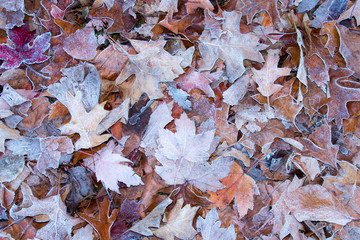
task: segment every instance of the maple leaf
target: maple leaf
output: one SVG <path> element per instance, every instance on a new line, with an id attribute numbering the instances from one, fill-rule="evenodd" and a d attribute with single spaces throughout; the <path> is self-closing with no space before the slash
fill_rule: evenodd
<path id="1" fill-rule="evenodd" d="M 136 78 L 130 90 L 131 102 L 133 104 L 138 100 L 142 93 L 146 92 L 150 99 L 162 98 L 163 94 L 159 88 L 159 82 L 170 82 L 184 72 L 181 66 L 182 58 L 183 57 L 173 56 L 164 50 L 165 41 L 161 41 L 153 43 L 149 43 L 141 41 L 136 41 L 132 40 L 131 43 L 139 54 L 133 55 L 128 55 L 129 60 L 116 80 L 116 84 L 120 85 L 132 75 L 135 74 Z"/>
<path id="2" fill-rule="evenodd" d="M 169 215 L 168 220 L 165 225 L 154 231 L 154 234 L 159 237 L 163 238 L 166 240 L 172 240 L 176 237 L 181 239 L 188 240 L 193 239 L 197 232 L 195 230 L 192 226 L 193 219 L 199 207 L 192 207 L 188 204 L 182 207 L 184 201 L 182 198 L 177 200 L 176 204 L 172 210 L 171 210 Z"/>
<path id="3" fill-rule="evenodd" d="M 343 226 L 350 222 L 352 219 L 349 214 L 346 210 L 334 196 L 323 187 L 319 185 L 307 185 L 296 190 L 291 193 L 291 197 L 286 202 L 286 204 L 294 215 L 297 220 L 301 222 L 306 220 L 315 221 L 325 221 L 337 224 L 343 225 Z"/>
<path id="4" fill-rule="evenodd" d="M 241 13 L 235 11 L 229 12 L 223 12 L 222 33 L 219 37 L 215 38 L 212 35 L 206 24 L 203 34 L 199 37 L 199 49 L 205 63 L 201 66 L 200 70 L 211 70 L 218 58 L 224 60 L 226 67 L 226 73 L 230 82 L 234 82 L 238 78 L 245 72 L 245 68 L 243 64 L 243 60 L 247 59 L 259 62 L 265 61 L 259 51 L 265 49 L 265 45 L 259 44 L 259 38 L 254 34 L 249 33 L 247 34 L 241 34 L 239 30 L 241 17 Z"/>
<path id="5" fill-rule="evenodd" d="M 233 223 L 227 228 L 220 228 L 221 224 L 218 214 L 216 210 L 216 207 L 213 207 L 210 212 L 208 212 L 205 219 L 200 216 L 198 218 L 196 224 L 198 232 L 201 232 L 201 237 L 202 235 L 203 240 L 222 239 L 230 240 L 234 240 L 236 239 L 236 235 Z"/>
<path id="6" fill-rule="evenodd" d="M 43 54 L 50 46 L 51 33 L 46 33 L 36 37 L 32 45 L 30 47 L 30 42 L 34 39 L 35 35 L 34 31 L 30 32 L 27 24 L 22 25 L 24 26 L 19 27 L 15 27 L 8 31 L 8 36 L 9 40 L 13 43 L 14 47 L 13 48 L 6 44 L 0 44 L 0 59 L 6 60 L 0 67 L 6 69 L 19 67 L 23 63 L 28 64 L 41 63 L 47 60 L 50 57 Z"/>
<path id="7" fill-rule="evenodd" d="M 210 201 L 213 201 L 215 206 L 217 206 L 221 209 L 224 209 L 235 198 L 235 205 L 240 217 L 245 216 L 249 209 L 253 208 L 254 195 L 258 195 L 259 191 L 257 186 L 255 182 L 251 177 L 244 173 L 242 169 L 239 164 L 235 163 L 231 167 L 231 171 L 227 177 L 223 178 L 221 182 L 225 185 L 225 188 L 219 190 L 215 192 L 210 192 Z"/>
<path id="8" fill-rule="evenodd" d="M 273 83 L 280 77 L 289 75 L 291 70 L 290 68 L 277 68 L 278 65 L 280 50 L 276 49 L 270 49 L 266 58 L 265 64 L 261 70 L 252 69 L 254 76 L 255 82 L 260 86 L 257 88 L 262 95 L 268 97 L 277 92 L 283 87 L 278 84 Z"/>
<path id="9" fill-rule="evenodd" d="M 98 151 L 98 155 L 84 159 L 85 164 L 92 169 L 95 173 L 98 181 L 102 181 L 105 187 L 110 189 L 120 194 L 118 187 L 118 181 L 125 183 L 128 187 L 131 186 L 135 186 L 143 183 L 138 175 L 136 175 L 131 167 L 120 163 L 131 163 L 131 161 L 124 157 L 119 154 L 113 153 L 115 147 L 115 143 L 111 140 L 105 147 Z"/>
<path id="10" fill-rule="evenodd" d="M 176 133 L 172 133 L 172 132 L 166 129 L 159 129 L 159 142 L 160 146 L 156 152 L 157 156 L 163 156 L 169 159 L 174 161 L 182 159 L 191 162 L 206 162 L 210 155 L 208 152 L 214 137 L 214 130 L 205 132 L 201 134 L 196 134 L 196 130 L 195 123 L 191 120 L 188 117 L 184 112 L 180 118 L 175 120 L 176 128 Z"/>
<path id="11" fill-rule="evenodd" d="M 46 215 L 49 217 L 45 221 L 49 221 L 47 225 L 37 231 L 36 237 L 40 239 L 52 239 L 59 240 L 64 239 L 71 236 L 72 228 L 75 225 L 83 221 L 78 218 L 74 218 L 66 214 L 65 205 L 62 201 L 59 195 L 54 196 L 45 198 L 40 200 L 33 196 L 30 188 L 27 184 L 23 183 L 21 188 L 25 199 L 29 200 L 28 201 L 19 206 L 13 205 L 10 211 L 10 215 L 15 219 L 31 216 L 35 217 L 41 217 L 38 215 Z M 40 222 L 43 222 L 42 218 L 38 218 Z M 30 206 L 23 206 L 28 205 Z"/>
<path id="12" fill-rule="evenodd" d="M 100 236 L 100 239 L 111 239 L 110 234 L 110 230 L 116 218 L 119 209 L 117 209 L 113 210 L 110 214 L 110 202 L 108 198 L 105 198 L 102 202 L 98 203 L 98 214 L 97 218 L 94 218 L 87 215 L 83 213 L 79 212 L 78 215 L 92 226 Z"/>

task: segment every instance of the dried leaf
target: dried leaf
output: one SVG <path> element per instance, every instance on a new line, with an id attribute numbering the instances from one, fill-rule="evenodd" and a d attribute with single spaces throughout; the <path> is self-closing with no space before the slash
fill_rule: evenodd
<path id="1" fill-rule="evenodd" d="M 253 75 L 255 82 L 260 86 L 257 88 L 261 94 L 266 97 L 268 97 L 274 94 L 279 91 L 282 87 L 282 86 L 278 84 L 274 84 L 274 83 L 279 77 L 284 76 L 290 75 L 291 68 L 279 68 L 277 67 L 278 65 L 280 50 L 274 50 L 272 49 L 268 51 L 268 54 L 265 61 L 265 64 L 261 70 L 258 70 L 254 69 L 253 71 L 254 75 Z"/>
<path id="2" fill-rule="evenodd" d="M 108 198 L 105 198 L 102 202 L 98 203 L 98 211 L 97 218 L 94 218 L 87 215 L 83 213 L 78 213 L 78 215 L 92 226 L 96 232 L 100 235 L 100 239 L 111 239 L 110 236 L 110 229 L 116 218 L 119 209 L 113 210 L 110 214 L 110 203 Z"/>
<path id="3" fill-rule="evenodd" d="M 30 42 L 34 39 L 35 33 L 30 31 L 28 26 L 26 24 L 20 27 L 15 27 L 8 31 L 8 37 L 14 45 L 14 48 L 13 48 L 6 44 L 0 44 L 0 59 L 6 60 L 0 67 L 6 69 L 19 67 L 23 63 L 28 64 L 41 63 L 50 58 L 42 53 L 50 47 L 50 42 L 51 35 L 50 33 L 46 33 L 36 37 L 32 45 L 30 47 Z"/>
<path id="4" fill-rule="evenodd" d="M 0 159 L 0 182 L 10 182 L 17 178 L 19 174 L 23 171 L 25 164 L 25 160 L 23 156 L 14 155 L 10 154 L 4 154 Z"/>
<path id="5" fill-rule="evenodd" d="M 165 225 L 154 231 L 155 235 L 162 238 L 166 240 L 174 240 L 174 236 L 181 239 L 188 240 L 193 239 L 197 232 L 195 230 L 192 226 L 193 219 L 199 207 L 192 207 L 188 204 L 183 207 L 183 199 L 178 199 L 174 207 L 169 214 L 168 220 Z"/>
<path id="6" fill-rule="evenodd" d="M 204 63 L 199 70 L 211 70 L 218 58 L 224 60 L 226 67 L 226 73 L 230 82 L 234 82 L 238 78 L 245 72 L 245 68 L 243 64 L 243 60 L 247 59 L 259 62 L 263 62 L 264 60 L 262 56 L 258 51 L 262 50 L 266 47 L 259 43 L 258 37 L 254 34 L 249 33 L 247 34 L 241 34 L 239 30 L 241 15 L 239 12 L 234 11 L 232 12 L 223 12 L 223 19 L 221 23 L 223 32 L 221 36 L 217 38 L 213 38 L 209 29 L 205 25 L 205 29 L 199 39 L 199 49 L 203 59 Z"/>
<path id="7" fill-rule="evenodd" d="M 85 60 L 91 60 L 96 56 L 97 52 L 97 46 L 98 46 L 96 37 L 94 31 L 95 30 L 91 27 L 85 27 L 85 28 L 78 30 L 74 33 L 73 33 L 66 38 L 65 39 L 63 43 L 63 49 L 71 56 L 78 59 Z"/>
<path id="8" fill-rule="evenodd" d="M 59 195 L 57 195 L 39 200 L 35 197 L 33 195 L 30 188 L 27 184 L 23 183 L 22 188 L 23 194 L 26 194 L 29 200 L 28 206 L 24 206 L 24 201 L 22 206 L 19 207 L 15 205 L 13 206 L 11 211 L 11 215 L 14 219 L 18 219 L 22 217 L 26 217 L 31 216 L 35 217 L 41 215 L 47 215 L 49 221 L 46 226 L 38 230 L 36 234 L 36 237 L 41 239 L 48 238 L 59 240 L 66 238 L 71 236 L 72 228 L 75 225 L 83 221 L 78 218 L 74 218 L 66 214 L 65 206 L 61 199 Z"/>
<path id="9" fill-rule="evenodd" d="M 198 233 L 199 232 L 201 232 L 201 235 L 203 239 L 204 240 L 221 239 L 234 240 L 236 239 L 236 235 L 233 223 L 227 228 L 220 228 L 221 224 L 218 214 L 216 210 L 216 207 L 213 207 L 210 212 L 207 213 L 206 218 L 201 218 L 203 217 L 199 216 L 196 223 Z"/>
<path id="10" fill-rule="evenodd" d="M 333 223 L 338 224 L 343 226 L 350 222 L 352 219 L 346 210 L 333 195 L 329 192 L 323 187 L 319 185 L 308 185 L 298 189 L 291 193 L 292 198 L 289 198 L 286 204 L 294 215 L 297 220 L 301 222 L 306 220 L 315 221 L 324 221 Z"/>
<path id="11" fill-rule="evenodd" d="M 95 173 L 98 181 L 102 181 L 105 187 L 120 194 L 118 187 L 118 181 L 125 183 L 128 187 L 143 184 L 140 177 L 134 173 L 133 169 L 129 166 L 123 165 L 123 163 L 131 163 L 130 159 L 127 159 L 119 154 L 113 153 L 115 146 L 115 142 L 111 141 L 95 155 L 84 160 L 85 165 L 91 168 Z"/>
<path id="12" fill-rule="evenodd" d="M 1 121 L 0 122 L 0 152 L 4 152 L 5 150 L 4 144 L 6 139 L 20 139 L 20 132 L 17 130 L 10 128 L 7 126 Z"/>
<path id="13" fill-rule="evenodd" d="M 159 82 L 171 82 L 182 73 L 184 72 L 180 64 L 183 58 L 171 55 L 163 49 L 165 42 L 158 42 L 157 45 L 153 44 L 149 44 L 146 42 L 133 40 L 132 43 L 138 53 L 137 55 L 128 55 L 129 61 L 116 79 L 116 84 L 121 84 L 128 79 L 131 75 L 135 74 L 136 78 L 130 90 L 131 103 L 133 104 L 138 100 L 142 93 L 146 92 L 150 99 L 162 98 L 163 94 L 159 88 Z"/>
<path id="14" fill-rule="evenodd" d="M 138 233 L 145 236 L 153 236 L 153 232 L 148 228 L 158 228 L 160 227 L 160 223 L 162 216 L 162 214 L 164 214 L 166 207 L 172 203 L 172 201 L 169 196 L 159 204 L 144 218 L 131 227 L 130 230 Z"/>
<path id="15" fill-rule="evenodd" d="M 254 195 L 258 195 L 259 193 L 258 187 L 253 179 L 243 172 L 242 168 L 236 163 L 234 163 L 231 168 L 230 174 L 221 181 L 225 186 L 225 188 L 217 191 L 218 192 L 210 192 L 210 200 L 214 202 L 214 205 L 220 208 L 220 209 L 224 209 L 234 199 L 236 208 L 239 214 L 240 218 L 246 215 L 249 209 L 253 209 Z"/>

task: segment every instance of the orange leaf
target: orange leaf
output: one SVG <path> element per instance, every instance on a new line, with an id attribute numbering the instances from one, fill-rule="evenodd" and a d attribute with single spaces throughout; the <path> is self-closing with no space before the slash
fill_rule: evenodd
<path id="1" fill-rule="evenodd" d="M 221 180 L 222 184 L 226 186 L 224 189 L 219 190 L 216 192 L 210 192 L 210 201 L 214 202 L 214 205 L 218 207 L 223 210 L 235 197 L 235 202 L 236 208 L 239 214 L 240 218 L 246 215 L 248 209 L 253 209 L 254 194 L 258 195 L 259 191 L 257 186 L 254 180 L 249 176 L 244 173 L 240 165 L 235 163 L 231 166 L 231 170 L 228 176 Z"/>

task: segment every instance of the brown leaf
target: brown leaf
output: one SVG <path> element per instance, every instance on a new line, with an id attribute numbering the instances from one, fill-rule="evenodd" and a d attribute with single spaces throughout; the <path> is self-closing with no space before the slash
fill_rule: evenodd
<path id="1" fill-rule="evenodd" d="M 196 232 L 192 225 L 193 219 L 199 207 L 191 207 L 188 203 L 188 205 L 183 206 L 183 199 L 178 199 L 175 206 L 170 212 L 166 224 L 153 232 L 155 235 L 167 240 L 171 240 L 175 237 L 182 239 L 191 239 L 195 236 Z"/>
<path id="2" fill-rule="evenodd" d="M 98 209 L 97 218 L 94 218 L 87 215 L 83 213 L 79 212 L 78 215 L 90 224 L 96 231 L 100 236 L 100 239 L 111 239 L 110 236 L 110 230 L 112 225 L 116 219 L 119 209 L 112 210 L 110 214 L 110 202 L 109 200 L 106 196 L 105 198 L 100 204 L 98 199 Z"/>
<path id="3" fill-rule="evenodd" d="M 319 185 L 308 185 L 298 189 L 291 193 L 292 198 L 289 198 L 286 204 L 294 215 L 297 220 L 301 222 L 306 220 L 315 221 L 324 221 L 342 225 L 344 226 L 352 220 L 345 208 L 344 208 L 334 196 L 323 187 Z"/>
<path id="4" fill-rule="evenodd" d="M 252 209 L 253 205 L 254 195 L 259 194 L 258 187 L 253 179 L 243 172 L 242 168 L 236 163 L 234 163 L 231 168 L 229 175 L 220 181 L 225 185 L 225 188 L 217 191 L 218 192 L 210 192 L 210 201 L 213 201 L 215 206 L 219 207 L 220 209 L 224 209 L 234 199 L 236 208 L 241 219 L 248 211 L 248 209 Z"/>
<path id="5" fill-rule="evenodd" d="M 322 162 L 330 165 L 335 168 L 337 163 L 337 154 L 339 146 L 331 144 L 331 130 L 328 124 L 324 124 L 315 130 L 315 132 L 310 135 L 309 138 L 303 138 L 301 142 L 305 147 L 304 154 L 309 154 L 318 159 Z"/>
<path id="6" fill-rule="evenodd" d="M 340 25 L 338 26 L 340 33 L 341 37 L 340 52 L 342 54 L 346 61 L 348 67 L 355 72 L 355 77 L 360 77 L 360 72 L 357 66 L 359 65 L 360 61 L 360 49 L 357 43 L 359 42 L 360 36 L 357 32 L 350 31 L 349 29 L 344 26 Z"/>
<path id="7" fill-rule="evenodd" d="M 268 97 L 281 90 L 282 86 L 278 84 L 273 84 L 279 77 L 284 76 L 290 75 L 291 68 L 277 68 L 278 65 L 280 50 L 274 50 L 272 49 L 268 51 L 268 54 L 265 60 L 265 65 L 259 70 L 253 69 L 253 73 L 254 73 L 253 77 L 255 81 L 260 87 L 257 88 L 262 95 Z"/>

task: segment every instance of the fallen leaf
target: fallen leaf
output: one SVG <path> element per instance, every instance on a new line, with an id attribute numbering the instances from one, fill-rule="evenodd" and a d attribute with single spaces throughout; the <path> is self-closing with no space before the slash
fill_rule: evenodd
<path id="1" fill-rule="evenodd" d="M 83 94 L 79 90 L 74 97 L 70 92 L 66 92 L 66 98 L 61 101 L 68 109 L 72 117 L 70 122 L 64 125 L 59 128 L 63 134 L 67 134 L 80 133 L 80 138 L 75 144 L 75 149 L 88 148 L 96 146 L 107 140 L 111 135 L 109 134 L 99 135 L 96 131 L 96 129 L 99 124 L 108 113 L 103 107 L 105 103 L 101 104 L 97 104 L 90 112 L 87 112 L 82 102 Z"/>
<path id="2" fill-rule="evenodd" d="M 346 187 L 351 188 L 359 183 L 360 183 L 360 174 L 357 167 L 350 163 L 345 161 L 340 161 L 339 164 L 342 170 L 339 174 L 338 176 L 334 176 L 328 175 L 323 177 L 324 181 L 323 185 L 321 185 L 330 191 L 337 193 L 336 194 L 336 196 L 346 195 L 350 194 L 351 196 L 351 191 L 345 191 Z"/>
<path id="3" fill-rule="evenodd" d="M 162 216 L 164 213 L 167 206 L 171 204 L 173 200 L 171 200 L 169 196 L 159 204 L 144 218 L 140 221 L 133 225 L 130 229 L 130 230 L 145 236 L 153 236 L 153 232 L 148 228 L 159 228 Z"/>
<path id="4" fill-rule="evenodd" d="M 10 128 L 7 126 L 1 121 L 0 122 L 0 152 L 4 152 L 5 150 L 5 146 L 4 146 L 6 138 L 7 139 L 20 139 L 20 132 L 17 130 Z"/>
<path id="5" fill-rule="evenodd" d="M 116 219 L 114 223 L 111 228 L 111 237 L 116 239 L 120 238 L 120 240 L 122 236 L 128 229 L 128 225 L 137 220 L 140 218 L 138 212 L 140 208 L 140 203 L 135 200 L 129 201 L 131 200 L 125 199 L 121 206 Z"/>
<path id="6" fill-rule="evenodd" d="M 80 166 L 75 166 L 77 167 L 70 168 L 69 171 L 69 178 L 68 182 L 70 182 L 71 186 L 71 187 L 67 195 L 66 194 L 65 203 L 67 208 L 67 212 L 72 214 L 77 208 L 80 204 L 82 202 L 88 197 L 94 194 L 95 192 L 94 183 L 91 172 L 86 170 L 84 167 Z"/>
<path id="7" fill-rule="evenodd" d="M 352 219 L 346 210 L 334 196 L 323 187 L 319 185 L 307 185 L 296 190 L 291 193 L 292 197 L 287 200 L 286 204 L 294 215 L 297 220 L 301 222 L 306 220 L 315 221 L 324 221 L 333 223 L 338 224 L 343 226 L 352 221 Z"/>
<path id="8" fill-rule="evenodd" d="M 263 62 L 264 60 L 259 51 L 264 49 L 265 45 L 259 43 L 258 37 L 254 34 L 249 33 L 247 34 L 241 34 L 239 30 L 241 15 L 239 12 L 234 11 L 232 12 L 223 12 L 223 17 L 221 22 L 223 33 L 220 37 L 214 39 L 211 35 L 211 31 L 206 26 L 202 34 L 199 38 L 199 49 L 204 62 L 199 71 L 206 70 L 211 70 L 219 57 L 225 62 L 226 68 L 226 74 L 228 77 L 230 82 L 233 82 L 242 75 L 245 71 L 243 60 L 247 59 L 258 62 Z"/>
<path id="9" fill-rule="evenodd" d="M 221 239 L 234 240 L 236 239 L 236 235 L 233 223 L 227 228 L 221 228 L 221 222 L 219 219 L 219 217 L 215 207 L 213 207 L 210 212 L 207 213 L 206 218 L 201 218 L 203 217 L 199 216 L 196 223 L 198 233 L 199 232 L 201 232 L 201 235 L 203 239 L 204 240 Z"/>
<path id="10" fill-rule="evenodd" d="M 186 12 L 189 14 L 194 14 L 197 9 L 199 8 L 206 9 L 210 9 L 208 10 L 213 11 L 214 9 L 214 7 L 209 0 L 191 0 L 190 2 L 189 0 L 186 6 Z"/>
<path id="11" fill-rule="evenodd" d="M 284 76 L 290 75 L 291 68 L 277 68 L 278 65 L 280 50 L 270 49 L 268 53 L 267 57 L 266 57 L 264 66 L 259 70 L 253 69 L 254 77 L 255 82 L 259 85 L 258 90 L 263 96 L 268 97 L 274 94 L 280 90 L 282 86 L 278 84 L 273 84 L 279 77 Z"/>
<path id="12" fill-rule="evenodd" d="M 171 55 L 163 49 L 165 41 L 157 42 L 157 45 L 147 43 L 147 42 L 132 40 L 132 44 L 139 54 L 133 55 L 128 55 L 129 60 L 116 80 L 116 84 L 120 85 L 132 75 L 135 74 L 136 78 L 130 90 L 131 103 L 133 104 L 138 100 L 142 93 L 146 92 L 150 99 L 162 98 L 163 94 L 159 88 L 159 82 L 171 82 L 182 73 L 184 72 L 180 64 L 183 58 Z"/>
<path id="13" fill-rule="evenodd" d="M 10 154 L 4 154 L 0 159 L 0 182 L 10 182 L 16 179 L 21 172 L 23 171 L 25 164 L 25 160 L 23 156 L 14 155 Z"/>
<path id="14" fill-rule="evenodd" d="M 218 80 L 218 79 L 222 74 L 222 72 L 218 72 L 206 74 L 205 72 L 200 72 L 196 71 L 192 68 L 188 68 L 190 69 L 185 74 L 181 76 L 176 80 L 177 86 L 177 87 L 182 89 L 187 92 L 189 92 L 193 89 L 197 88 L 201 90 L 210 97 L 215 97 L 215 95 L 212 89 L 209 85 L 212 82 Z"/>
<path id="15" fill-rule="evenodd" d="M 241 218 L 246 215 L 249 209 L 253 209 L 254 194 L 255 195 L 259 194 L 258 187 L 253 179 L 243 172 L 242 168 L 235 162 L 231 167 L 231 171 L 227 177 L 223 178 L 221 182 L 226 187 L 215 192 L 210 192 L 210 201 L 213 201 L 215 206 L 219 207 L 220 209 L 224 209 L 234 198 L 235 206 Z"/>
<path id="16" fill-rule="evenodd" d="M 66 38 L 64 40 L 63 45 L 63 49 L 71 56 L 78 59 L 83 60 L 91 60 L 96 56 L 97 52 L 97 46 L 98 48 L 97 40 L 94 31 L 95 30 L 91 27 L 85 27 L 85 28 L 78 30 L 74 33 L 73 33 Z"/>
<path id="17" fill-rule="evenodd" d="M 20 207 L 13 204 L 12 210 L 10 212 L 11 216 L 15 219 L 31 216 L 36 218 L 38 216 L 45 215 L 49 217 L 43 220 L 39 217 L 39 222 L 46 222 L 48 221 L 47 225 L 37 231 L 36 237 L 41 239 L 48 238 L 59 240 L 66 238 L 71 236 L 73 226 L 83 221 L 81 219 L 72 217 L 66 214 L 65 206 L 61 199 L 59 195 L 54 196 L 45 198 L 40 200 L 33 196 L 30 188 L 27 184 L 23 183 L 21 188 L 23 194 L 27 194 L 29 201 L 29 206 L 24 206 L 24 202 Z"/>
<path id="18" fill-rule="evenodd" d="M 172 133 L 171 131 L 164 129 L 159 129 L 159 142 L 160 146 L 157 150 L 157 156 L 162 156 L 166 158 L 174 161 L 179 160 L 184 160 L 195 163 L 200 162 L 206 162 L 210 155 L 209 151 L 211 143 L 214 137 L 214 130 L 205 132 L 201 134 L 196 134 L 196 130 L 195 123 L 191 120 L 188 117 L 184 112 L 180 118 L 175 120 L 176 128 L 176 133 Z"/>
<path id="19" fill-rule="evenodd" d="M 90 157 L 84 160 L 85 165 L 93 170 L 95 173 L 98 181 L 102 181 L 105 187 L 120 194 L 118 185 L 118 181 L 125 183 L 128 187 L 131 186 L 135 186 L 143 183 L 138 175 L 136 175 L 131 167 L 121 163 L 131 163 L 131 161 L 124 157 L 119 154 L 113 153 L 115 147 L 115 143 L 111 140 L 104 148 L 100 149 L 94 157 Z"/>
<path id="20" fill-rule="evenodd" d="M 166 240 L 174 240 L 174 236 L 181 239 L 188 240 L 193 239 L 197 232 L 195 230 L 192 226 L 192 222 L 199 207 L 192 207 L 188 204 L 183 207 L 183 199 L 178 199 L 175 206 L 170 212 L 168 218 L 165 225 L 154 231 L 155 235 L 162 238 Z"/>
<path id="21" fill-rule="evenodd" d="M 322 126 L 316 129 L 314 133 L 313 133 L 307 138 L 303 138 L 301 142 L 305 147 L 304 154 L 309 154 L 318 159 L 322 162 L 330 165 L 336 167 L 337 161 L 338 163 L 337 156 L 339 146 L 331 144 L 331 130 L 328 124 L 323 124 Z"/>
<path id="22" fill-rule="evenodd" d="M 8 36 L 9 40 L 13 43 L 15 48 L 13 48 L 6 44 L 0 44 L 0 59 L 6 60 L 0 67 L 8 69 L 20 67 L 21 63 L 30 64 L 41 63 L 47 60 L 50 57 L 43 54 L 50 46 L 51 33 L 45 33 L 41 35 L 36 37 L 32 45 L 30 47 L 30 42 L 34 39 L 35 33 L 30 31 L 28 25 L 24 24 L 23 26 L 19 27 L 15 27 L 8 31 Z"/>
<path id="23" fill-rule="evenodd" d="M 110 212 L 110 202 L 108 198 L 105 198 L 102 202 L 98 203 L 98 207 L 97 218 L 94 218 L 87 215 L 83 213 L 78 213 L 78 215 L 92 226 L 96 232 L 100 235 L 100 239 L 111 239 L 110 236 L 110 230 L 116 218 L 119 209 L 115 209 Z"/>

